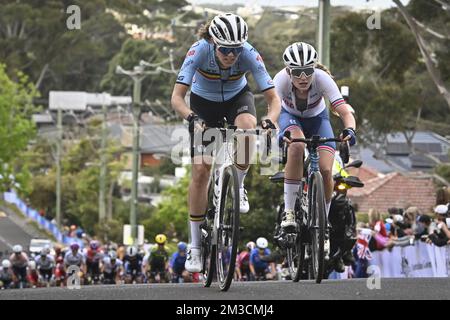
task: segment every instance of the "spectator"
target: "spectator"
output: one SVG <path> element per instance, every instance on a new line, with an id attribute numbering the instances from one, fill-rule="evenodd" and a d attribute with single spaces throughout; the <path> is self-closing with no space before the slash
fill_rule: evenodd
<path id="1" fill-rule="evenodd" d="M 354 269 L 354 274 L 355 278 L 368 278 L 367 270 L 368 266 L 369 266 L 369 262 L 372 258 L 371 250 L 370 250 L 369 246 L 372 236 L 372 232 L 365 223 L 359 222 L 357 225 L 358 237 L 357 242 L 353 250 L 353 254 L 355 259 L 355 263 L 353 267 Z"/>
<path id="2" fill-rule="evenodd" d="M 417 220 L 417 227 L 415 231 L 415 239 L 417 240 L 422 239 L 426 239 L 429 233 L 429 229 L 431 225 L 431 217 L 427 215 L 420 215 Z"/>
<path id="3" fill-rule="evenodd" d="M 414 235 L 415 231 L 417 228 L 417 219 L 421 214 L 418 208 L 416 207 L 410 207 L 405 211 L 404 216 L 404 223 L 405 227 L 404 231 L 405 235 Z"/>
<path id="4" fill-rule="evenodd" d="M 447 218 L 448 208 L 446 204 L 442 204 L 437 206 L 434 210 L 436 217 L 436 227 L 433 232 L 429 234 L 428 239 L 425 241 L 430 244 L 431 243 L 439 247 L 445 246 L 446 244 L 450 242 L 450 232 L 447 225 Z"/>
<path id="5" fill-rule="evenodd" d="M 449 189 L 445 186 L 439 189 L 438 190 L 436 196 L 436 205 L 447 205 L 448 207 L 450 200 L 450 196 Z"/>
<path id="6" fill-rule="evenodd" d="M 382 250 L 385 248 L 390 248 L 393 246 L 393 242 L 389 240 L 385 225 L 378 210 L 374 209 L 370 209 L 368 214 L 369 218 L 369 225 L 373 232 L 373 236 L 371 240 L 371 250 Z"/>

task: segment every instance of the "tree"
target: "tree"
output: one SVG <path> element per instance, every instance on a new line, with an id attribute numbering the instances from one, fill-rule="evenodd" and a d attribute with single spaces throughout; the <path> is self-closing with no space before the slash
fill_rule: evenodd
<path id="1" fill-rule="evenodd" d="M 26 190 L 30 176 L 27 172 L 26 168 L 18 169 L 15 165 L 15 161 L 20 152 L 24 150 L 29 142 L 35 136 L 35 128 L 30 118 L 32 113 L 37 109 L 32 103 L 33 98 L 38 95 L 33 85 L 28 82 L 28 78 L 21 73 L 16 74 L 19 81 L 15 82 L 10 79 L 5 72 L 6 68 L 4 64 L 0 64 L 0 192 L 4 192 L 10 188 L 14 187 L 20 190 Z"/>
<path id="2" fill-rule="evenodd" d="M 422 56 L 424 60 L 429 74 L 436 86 L 439 92 L 444 98 L 449 108 L 450 108 L 450 92 L 443 81 L 438 68 L 434 64 L 432 57 L 432 50 L 428 43 L 424 40 L 422 36 L 419 32 L 417 24 L 407 10 L 399 0 L 392 0 L 396 5 L 406 21 L 412 33 L 413 33 L 420 50 Z"/>
<path id="3" fill-rule="evenodd" d="M 178 238 L 176 239 L 187 241 L 189 237 L 188 228 L 189 214 L 187 202 L 188 196 L 188 189 L 190 178 L 190 172 L 188 172 L 185 177 L 179 180 L 176 185 L 165 190 L 162 193 L 164 199 L 149 219 L 143 221 L 147 236 L 153 238 L 160 233 L 166 233 L 169 238 Z"/>
<path id="4" fill-rule="evenodd" d="M 98 91 L 103 77 L 108 71 L 108 65 L 110 61 L 119 50 L 126 39 L 131 38 L 126 29 L 133 24 L 146 29 L 150 33 L 169 29 L 171 18 L 178 13 L 179 9 L 188 3 L 184 0 L 159 1 L 155 0 L 136 1 L 112 0 L 96 0 L 86 1 L 76 0 L 69 2 L 62 0 L 27 0 L 21 1 L 3 0 L 0 15 L 0 61 L 6 62 L 9 76 L 14 76 L 15 69 L 26 73 L 46 98 L 49 90 L 65 90 Z M 81 30 L 69 30 L 65 24 L 69 16 L 66 12 L 68 5 L 76 5 L 80 7 L 81 15 Z"/>

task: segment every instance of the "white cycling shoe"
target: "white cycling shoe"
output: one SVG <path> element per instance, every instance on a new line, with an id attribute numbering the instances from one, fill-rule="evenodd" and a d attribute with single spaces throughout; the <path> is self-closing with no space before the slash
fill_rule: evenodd
<path id="1" fill-rule="evenodd" d="M 244 188 L 240 188 L 239 192 L 240 194 L 240 213 L 248 213 L 250 208 L 249 205 L 247 194 L 247 192 Z"/>
<path id="2" fill-rule="evenodd" d="M 202 271 L 201 250 L 195 248 L 191 248 L 187 253 L 187 259 L 186 257 L 185 267 L 187 271 L 193 273 Z"/>
<path id="3" fill-rule="evenodd" d="M 297 224 L 295 220 L 295 215 L 293 211 L 287 210 L 286 210 L 283 218 L 281 223 L 281 227 L 286 230 L 290 232 L 294 232 L 296 228 Z"/>

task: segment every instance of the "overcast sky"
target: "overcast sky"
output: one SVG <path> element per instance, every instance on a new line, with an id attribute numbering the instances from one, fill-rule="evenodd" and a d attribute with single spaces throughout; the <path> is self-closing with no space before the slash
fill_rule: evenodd
<path id="1" fill-rule="evenodd" d="M 225 2 L 222 0 L 187 0 L 195 4 L 212 3 L 232 4 L 233 3 L 247 3 L 251 4 L 255 3 L 264 6 L 270 5 L 273 6 L 301 5 L 308 6 L 318 6 L 318 0 L 229 0 Z M 361 8 L 374 9 L 387 8 L 395 6 L 392 0 L 331 0 L 331 4 L 334 6 L 341 5 L 346 5 Z M 402 4 L 407 4 L 410 0 L 402 0 Z"/>

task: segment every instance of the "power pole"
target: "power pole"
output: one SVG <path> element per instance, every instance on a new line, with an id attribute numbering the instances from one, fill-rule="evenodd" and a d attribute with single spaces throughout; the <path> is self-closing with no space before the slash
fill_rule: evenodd
<path id="1" fill-rule="evenodd" d="M 131 202 L 130 214 L 131 236 L 133 240 L 135 244 L 137 237 L 137 226 L 138 182 L 140 152 L 139 141 L 140 129 L 139 120 L 141 108 L 141 90 L 142 82 L 147 75 L 155 75 L 160 73 L 159 67 L 152 71 L 145 71 L 142 64 L 138 66 L 135 66 L 133 71 L 124 70 L 121 66 L 116 66 L 116 73 L 129 76 L 133 81 L 133 117 L 133 127 L 132 134 L 133 138 L 132 155 L 132 169 Z"/>
<path id="2" fill-rule="evenodd" d="M 106 186 L 106 175 L 107 167 L 106 151 L 107 129 L 107 107 L 106 103 L 103 103 L 102 108 L 103 117 L 102 126 L 101 139 L 100 174 L 99 202 L 99 223 L 105 222 L 106 218 L 106 206 L 105 202 Z"/>
<path id="3" fill-rule="evenodd" d="M 57 110 L 57 129 L 56 164 L 56 219 L 58 228 L 61 229 L 61 158 L 62 150 L 61 152 L 62 146 L 62 110 L 60 106 Z"/>
<path id="4" fill-rule="evenodd" d="M 319 61 L 328 67 L 330 67 L 330 5 L 330 0 L 319 0 L 318 24 L 318 47 Z"/>

